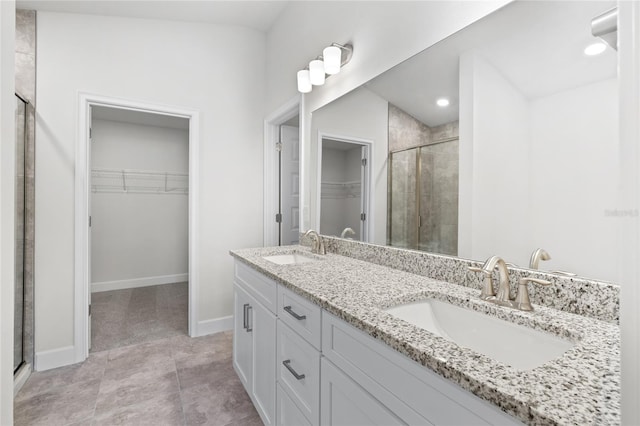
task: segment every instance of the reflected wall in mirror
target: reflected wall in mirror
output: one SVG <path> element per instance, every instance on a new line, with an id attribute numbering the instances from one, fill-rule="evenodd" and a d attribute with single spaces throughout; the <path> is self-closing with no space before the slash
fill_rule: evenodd
<path id="1" fill-rule="evenodd" d="M 615 2 L 522 2 L 512 3 L 384 73 L 359 88 L 312 113 L 311 136 L 307 146 L 311 154 L 303 178 L 307 196 L 303 206 L 309 206 L 305 228 L 314 228 L 323 221 L 318 206 L 318 134 L 333 133 L 372 140 L 370 242 L 482 260 L 496 254 L 521 267 L 528 267 L 531 253 L 541 246 L 552 258 L 539 264 L 539 269 L 569 271 L 585 277 L 609 281 L 615 279 L 617 267 L 615 209 L 618 180 L 618 99 L 616 51 L 608 45 L 600 55 L 586 55 L 585 47 L 601 41 L 591 35 L 590 23 L 594 17 L 616 6 Z"/>

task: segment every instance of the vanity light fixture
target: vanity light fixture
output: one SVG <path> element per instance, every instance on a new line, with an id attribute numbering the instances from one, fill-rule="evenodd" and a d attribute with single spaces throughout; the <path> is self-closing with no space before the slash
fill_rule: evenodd
<path id="1" fill-rule="evenodd" d="M 436 104 L 440 107 L 445 107 L 449 106 L 450 102 L 449 99 L 445 98 L 439 98 L 438 100 L 437 98 Z"/>
<path id="2" fill-rule="evenodd" d="M 310 77 L 310 71 L 307 69 L 298 71 L 297 76 L 298 91 L 301 93 L 307 93 L 311 92 L 312 88 Z"/>
<path id="3" fill-rule="evenodd" d="M 323 85 L 327 77 L 339 73 L 342 66 L 346 65 L 351 59 L 353 52 L 353 46 L 350 44 L 341 45 L 337 43 L 333 43 L 323 50 L 323 55 L 315 59 L 310 62 L 308 68 L 298 71 L 297 78 L 298 91 L 301 93 L 307 93 L 311 92 L 313 86 Z"/>
<path id="4" fill-rule="evenodd" d="M 316 59 L 309 62 L 310 80 L 312 85 L 323 85 L 325 82 L 325 77 L 324 64 L 321 59 Z"/>
<path id="5" fill-rule="evenodd" d="M 606 50 L 607 45 L 603 42 L 599 42 L 588 45 L 584 50 L 584 54 L 588 56 L 593 56 L 598 55 L 602 53 Z"/>

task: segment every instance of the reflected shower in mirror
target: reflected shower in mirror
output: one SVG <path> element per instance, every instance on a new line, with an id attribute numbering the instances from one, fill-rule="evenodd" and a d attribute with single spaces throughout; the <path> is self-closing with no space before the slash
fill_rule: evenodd
<path id="1" fill-rule="evenodd" d="M 616 279 L 616 224 L 618 149 L 618 91 L 616 50 L 591 34 L 591 19 L 616 6 L 614 1 L 577 2 L 569 1 L 546 2 L 520 1 L 508 5 L 371 80 L 364 85 L 312 113 L 303 183 L 306 196 L 303 203 L 304 230 L 324 222 L 318 205 L 318 135 L 326 132 L 370 140 L 373 154 L 371 168 L 372 217 L 370 242 L 480 260 L 499 254 L 509 262 L 527 268 L 532 253 L 541 246 L 554 256 L 538 265 L 541 269 L 567 272 L 607 281 Z M 604 44 L 596 56 L 588 47 L 596 43 Z M 338 228 L 329 234 L 340 235 Z"/>

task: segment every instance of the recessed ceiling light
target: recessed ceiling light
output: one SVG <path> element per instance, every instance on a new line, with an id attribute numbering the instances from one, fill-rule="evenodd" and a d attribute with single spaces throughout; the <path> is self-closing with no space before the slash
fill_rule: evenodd
<path id="1" fill-rule="evenodd" d="M 598 55 L 602 53 L 606 50 L 606 46 L 605 44 L 601 42 L 597 42 L 589 45 L 584 49 L 584 53 L 589 56 L 593 56 Z"/>
<path id="2" fill-rule="evenodd" d="M 436 104 L 441 107 L 445 107 L 449 105 L 450 103 L 448 99 L 446 98 L 439 98 L 438 100 L 437 98 Z"/>

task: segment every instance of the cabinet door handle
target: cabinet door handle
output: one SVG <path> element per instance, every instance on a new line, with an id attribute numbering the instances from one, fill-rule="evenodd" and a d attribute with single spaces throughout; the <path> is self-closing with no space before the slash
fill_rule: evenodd
<path id="1" fill-rule="evenodd" d="M 247 313 L 249 305 L 248 303 L 243 305 L 243 328 L 246 330 L 248 326 L 247 325 Z"/>
<path id="2" fill-rule="evenodd" d="M 297 320 L 302 320 L 306 319 L 306 315 L 300 315 L 293 311 L 291 306 L 285 306 L 283 309 Z"/>
<path id="3" fill-rule="evenodd" d="M 288 370 L 297 380 L 301 380 L 305 378 L 305 374 L 299 374 L 290 366 L 291 360 L 284 360 L 282 363 Z"/>
<path id="4" fill-rule="evenodd" d="M 248 305 L 247 310 L 247 326 L 246 331 L 248 332 L 252 332 L 252 317 L 250 316 L 250 312 L 253 309 L 251 305 Z"/>

